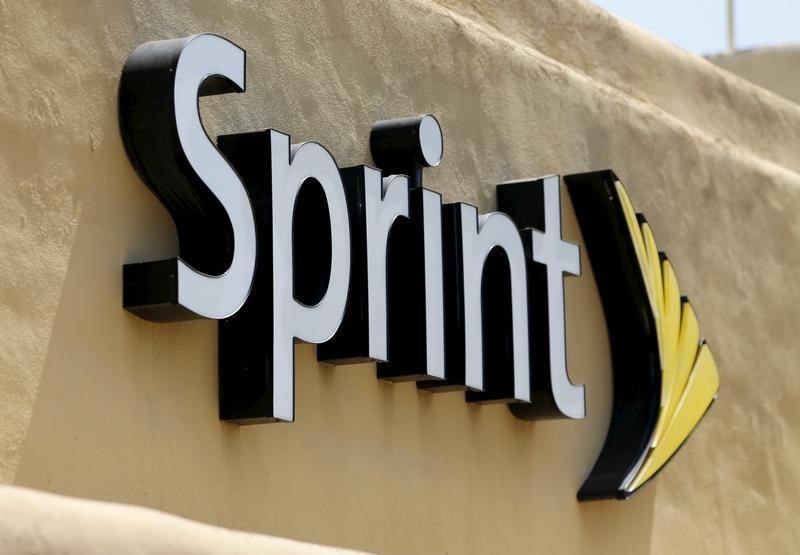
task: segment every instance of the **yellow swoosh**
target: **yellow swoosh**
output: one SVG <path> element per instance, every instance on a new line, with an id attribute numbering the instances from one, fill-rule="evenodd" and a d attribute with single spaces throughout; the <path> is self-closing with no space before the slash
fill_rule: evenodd
<path id="1" fill-rule="evenodd" d="M 664 466 L 686 440 L 716 397 L 719 389 L 719 373 L 710 349 L 701 339 L 696 315 L 690 303 L 682 299 L 676 275 L 669 260 L 658 251 L 652 230 L 647 222 L 637 217 L 627 192 L 618 180 L 615 186 L 630 234 L 648 295 L 656 327 L 662 376 L 662 392 L 659 416 L 649 446 L 647 455 L 625 488 L 629 492 L 635 491 Z"/>

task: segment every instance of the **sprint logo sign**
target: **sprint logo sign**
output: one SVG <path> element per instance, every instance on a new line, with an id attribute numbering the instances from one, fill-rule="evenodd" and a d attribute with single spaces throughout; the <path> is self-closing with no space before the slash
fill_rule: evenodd
<path id="1" fill-rule="evenodd" d="M 636 213 L 623 185 L 610 170 L 564 177 L 576 212 L 596 278 L 606 316 L 614 368 L 614 403 L 609 431 L 598 460 L 577 496 L 583 500 L 613 497 L 627 498 L 658 473 L 684 443 L 716 398 L 719 388 L 719 374 L 709 347 L 701 336 L 695 312 L 687 298 L 682 296 L 672 265 L 666 255 L 658 250 L 652 230 L 643 215 Z"/>
<path id="2" fill-rule="evenodd" d="M 610 170 L 564 177 L 586 243 L 582 247 L 562 239 L 560 177 L 513 180 L 496 187 L 498 211 L 482 214 L 468 203 L 443 203 L 440 194 L 424 187 L 423 174 L 441 163 L 444 150 L 443 130 L 431 114 L 376 121 L 368 139 L 373 164 L 341 168 L 326 147 L 314 142 L 292 143 L 290 135 L 271 129 L 234 133 L 211 140 L 203 129 L 197 97 L 246 91 L 246 53 L 223 36 L 204 34 L 147 43 L 133 51 L 123 68 L 119 96 L 120 130 L 131 164 L 173 217 L 180 241 L 177 256 L 163 260 L 131 261 L 123 267 L 123 307 L 140 318 L 160 323 L 200 318 L 218 320 L 219 417 L 241 425 L 295 421 L 295 342 L 316 344 L 318 360 L 338 366 L 375 361 L 376 378 L 393 382 L 413 382 L 426 393 L 460 392 L 467 404 L 503 403 L 519 419 L 586 418 L 585 387 L 568 379 L 563 280 L 581 276 L 580 249 L 585 248 L 594 269 L 607 321 L 614 366 L 614 402 L 611 424 L 601 454 L 577 496 L 582 500 L 628 497 L 665 466 L 701 419 L 718 392 L 718 372 L 689 302 L 682 298 L 671 264 L 657 249 L 650 226 L 634 211 L 623 186 Z"/>

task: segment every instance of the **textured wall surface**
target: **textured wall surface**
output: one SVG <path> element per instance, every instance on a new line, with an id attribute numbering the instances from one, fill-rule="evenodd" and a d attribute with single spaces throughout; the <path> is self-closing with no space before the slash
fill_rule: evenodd
<path id="1" fill-rule="evenodd" d="M 249 553 L 285 555 L 316 554 L 345 555 L 357 552 L 255 534 L 233 531 L 197 523 L 149 509 L 104 502 L 81 500 L 9 486 L 0 486 L 0 552 L 8 554 L 34 553 L 38 554 L 81 555 L 118 553 L 160 553 L 173 555 L 238 555 Z"/>
<path id="2" fill-rule="evenodd" d="M 800 46 L 793 45 L 787 46 L 760 48 L 708 57 L 710 61 L 731 72 L 778 94 L 791 101 L 800 103 Z"/>
<path id="3" fill-rule="evenodd" d="M 407 2 L 119 2 L 85 1 L 16 3 L 0 0 L 0 277 L 0 481 L 74 496 L 143 505 L 219 526 L 368 551 L 395 552 L 657 552 L 790 552 L 800 541 L 796 522 L 800 514 L 800 382 L 798 378 L 800 299 L 795 277 L 800 268 L 800 108 L 664 43 L 580 1 L 414 0 Z M 171 219 L 130 167 L 120 140 L 115 107 L 120 70 L 129 52 L 141 43 L 203 31 L 220 33 L 248 50 L 248 92 L 204 99 L 200 105 L 209 135 L 272 127 L 326 145 L 342 166 L 368 162 L 368 132 L 374 120 L 430 112 L 441 120 L 445 135 L 445 161 L 425 179 L 449 201 L 464 200 L 487 212 L 494 207 L 493 184 L 509 179 L 613 167 L 653 226 L 659 246 L 668 252 L 723 374 L 721 396 L 692 438 L 655 482 L 628 502 L 577 503 L 574 496 L 601 446 L 610 414 L 610 361 L 604 322 L 590 266 L 582 251 L 584 276 L 567 280 L 568 357 L 572 380 L 587 385 L 589 417 L 584 421 L 521 422 L 501 406 L 468 406 L 459 393 L 433 396 L 376 380 L 373 365 L 332 368 L 316 364 L 312 345 L 297 348 L 297 423 L 240 427 L 217 420 L 216 326 L 207 321 L 162 325 L 143 321 L 121 309 L 122 263 L 174 255 L 177 241 Z M 564 236 L 581 242 L 570 205 L 564 197 Z"/>

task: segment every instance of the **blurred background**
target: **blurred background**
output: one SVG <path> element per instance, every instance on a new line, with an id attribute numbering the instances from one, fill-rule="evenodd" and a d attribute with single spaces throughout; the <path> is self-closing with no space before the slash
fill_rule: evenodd
<path id="1" fill-rule="evenodd" d="M 795 102 L 800 102 L 800 0 L 591 0 L 594 4 L 659 36 L 693 53 L 704 56 L 712 62 L 775 93 Z"/>

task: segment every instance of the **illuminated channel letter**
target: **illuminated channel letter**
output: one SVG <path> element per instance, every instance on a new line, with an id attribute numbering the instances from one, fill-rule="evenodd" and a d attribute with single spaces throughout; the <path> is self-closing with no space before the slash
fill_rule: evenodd
<path id="1" fill-rule="evenodd" d="M 397 217 L 408 217 L 408 180 L 406 176 L 390 176 L 372 186 L 367 186 L 365 195 L 368 288 L 369 355 L 373 360 L 387 361 L 387 246 L 392 225 Z"/>
<path id="2" fill-rule="evenodd" d="M 123 304 L 126 309 L 148 320 L 169 321 L 202 317 L 220 319 L 231 316 L 243 305 L 251 288 L 256 258 L 255 224 L 250 202 L 240 179 L 206 135 L 198 111 L 198 96 L 245 91 L 245 52 L 233 43 L 217 35 L 201 34 L 179 39 L 149 42 L 135 49 L 125 64 L 120 82 L 119 101 L 120 128 L 127 153 L 138 173 L 167 209 L 175 222 L 179 239 L 179 258 L 125 265 L 123 271 Z"/>
<path id="3" fill-rule="evenodd" d="M 426 189 L 419 188 L 412 193 L 412 214 L 420 212 L 422 216 L 422 236 L 424 259 L 425 335 L 427 376 L 440 379 L 445 379 L 444 314 L 442 233 L 442 221 L 441 217 L 442 201 L 441 195 Z"/>
<path id="4" fill-rule="evenodd" d="M 350 217 L 351 246 L 353 267 L 347 306 L 342 324 L 333 339 L 319 346 L 317 352 L 319 360 L 339 364 L 364 362 L 372 360 L 387 361 L 387 252 L 390 233 L 397 219 L 408 217 L 408 177 L 395 175 L 383 179 L 379 170 L 365 166 L 342 170 Z"/>
<path id="5" fill-rule="evenodd" d="M 580 254 L 578 245 L 562 240 L 560 189 L 560 177 L 554 175 L 530 181 L 517 181 L 499 185 L 497 189 L 499 209 L 509 214 L 522 231 L 528 257 L 529 283 L 529 313 L 531 328 L 531 343 L 534 347 L 533 374 L 533 404 L 511 405 L 512 412 L 520 418 L 528 420 L 565 417 L 581 419 L 586 417 L 584 385 L 573 385 L 568 377 L 566 357 L 566 334 L 564 289 L 563 280 L 565 275 L 580 276 Z"/>
<path id="6" fill-rule="evenodd" d="M 497 212 L 478 217 L 477 208 L 460 203 L 463 258 L 464 317 L 465 325 L 464 334 L 466 365 L 465 370 L 465 384 L 469 389 L 484 391 L 483 334 L 482 324 L 484 319 L 482 301 L 480 294 L 486 260 L 492 250 L 498 248 L 505 252 L 510 270 L 512 340 L 513 346 L 513 399 L 520 401 L 531 401 L 528 333 L 527 288 L 525 257 L 519 232 L 511 219 L 507 215 Z"/>
<path id="7" fill-rule="evenodd" d="M 541 231 L 534 229 L 530 230 L 532 241 L 532 256 L 534 261 L 545 266 L 547 273 L 547 294 L 550 366 L 550 375 L 553 398 L 557 407 L 562 414 L 570 418 L 580 419 L 586 416 L 584 385 L 572 385 L 567 375 L 566 356 L 566 338 L 563 275 L 580 276 L 580 255 L 578 245 L 561 240 L 560 180 L 558 176 L 549 176 L 544 179 L 545 215 L 545 230 Z"/>
<path id="8" fill-rule="evenodd" d="M 521 231 L 527 264 L 528 314 L 528 335 L 531 353 L 531 379 L 532 397 L 530 403 L 513 403 L 508 406 L 515 417 L 527 420 L 554 418 L 584 418 L 586 414 L 583 385 L 572 385 L 567 372 L 565 323 L 564 310 L 564 275 L 579 276 L 581 272 L 579 247 L 561 238 L 561 201 L 559 191 L 559 177 L 554 175 L 542 178 L 511 181 L 497 186 L 497 207 L 511 218 Z"/>
<path id="9" fill-rule="evenodd" d="M 612 353 L 614 384 L 612 416 L 605 442 L 595 464 L 578 493 L 579 499 L 627 498 L 649 480 L 670 460 L 702 418 L 716 397 L 719 389 L 719 374 L 709 347 L 701 336 L 694 311 L 687 299 L 681 296 L 675 274 L 665 254 L 658 251 L 651 228 L 641 214 L 636 214 L 624 187 L 614 174 L 610 170 L 564 177 L 576 212 L 596 278 L 606 317 Z"/>
<path id="10" fill-rule="evenodd" d="M 432 115 L 422 114 L 417 116 L 376 122 L 370 135 L 370 148 L 375 163 L 387 173 L 408 175 L 408 217 L 400 217 L 395 220 L 388 238 L 386 259 L 387 323 L 387 358 L 377 364 L 377 377 L 390 381 L 437 380 L 445 377 L 444 326 L 444 295 L 443 290 L 441 197 L 438 193 L 422 188 L 423 168 L 438 166 L 443 155 L 443 137 L 440 125 Z"/>
<path id="11" fill-rule="evenodd" d="M 222 419 L 243 423 L 294 420 L 294 339 L 315 343 L 327 341 L 336 331 L 343 317 L 350 278 L 350 236 L 345 195 L 339 171 L 333 158 L 323 147 L 315 143 L 291 145 L 287 135 L 270 129 L 266 131 L 219 137 L 220 147 L 241 175 L 254 202 L 260 247 L 255 283 L 249 299 L 240 312 L 220 323 L 220 414 Z"/>
<path id="12" fill-rule="evenodd" d="M 447 261 L 445 290 L 448 319 L 446 345 L 446 379 L 441 382 L 423 382 L 419 386 L 436 392 L 467 388 L 467 400 L 473 402 L 497 402 L 514 401 L 527 402 L 531 400 L 528 330 L 528 297 L 525 253 L 520 235 L 514 223 L 507 215 L 497 212 L 479 216 L 476 207 L 461 203 L 444 205 L 445 257 Z M 509 317 L 503 319 L 511 328 L 510 351 L 504 353 L 506 362 L 513 359 L 511 387 L 507 387 L 503 380 L 499 380 L 497 390 L 485 389 L 484 328 L 485 319 L 483 285 L 490 256 L 493 252 L 504 254 L 508 269 L 507 278 L 496 286 L 510 292 Z M 500 372 L 502 368 L 493 368 L 493 373 Z"/>
<path id="13" fill-rule="evenodd" d="M 350 262 L 350 243 L 346 201 L 342 182 L 336 162 L 327 150 L 317 143 L 304 143 L 292 146 L 289 158 L 289 137 L 273 131 L 274 138 L 271 144 L 273 228 L 273 257 L 274 325 L 273 329 L 275 378 L 275 416 L 281 420 L 290 421 L 294 420 L 294 339 L 315 343 L 321 343 L 331 338 L 336 331 L 343 317 L 349 284 Z M 315 180 L 324 190 L 330 221 L 330 273 L 326 293 L 315 306 L 307 306 L 296 299 L 294 293 L 294 255 L 293 242 L 286 239 L 292 236 L 296 201 L 301 187 L 309 180 Z M 295 253 L 303 257 L 307 253 Z"/>

